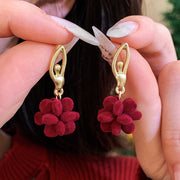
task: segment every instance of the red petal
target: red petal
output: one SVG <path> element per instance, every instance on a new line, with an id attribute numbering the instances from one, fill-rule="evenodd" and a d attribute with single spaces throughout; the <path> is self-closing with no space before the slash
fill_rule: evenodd
<path id="1" fill-rule="evenodd" d="M 55 115 L 51 114 L 44 114 L 42 117 L 42 123 L 48 125 L 50 125 L 57 124 L 59 120 Z"/>
<path id="2" fill-rule="evenodd" d="M 133 133 L 135 129 L 135 125 L 132 123 L 128 125 L 122 125 L 122 129 L 125 133 L 129 134 Z"/>
<path id="3" fill-rule="evenodd" d="M 124 113 L 128 114 L 134 111 L 135 111 L 135 110 L 137 106 L 136 102 L 131 98 L 128 98 L 123 101 L 124 109 Z"/>
<path id="4" fill-rule="evenodd" d="M 36 114 L 35 112 L 34 118 L 34 122 L 38 125 L 42 125 L 43 124 L 42 121 L 42 113 L 41 112 L 37 112 Z"/>
<path id="5" fill-rule="evenodd" d="M 100 127 L 103 132 L 111 132 L 112 131 L 111 124 L 113 123 L 102 123 L 101 122 Z"/>
<path id="6" fill-rule="evenodd" d="M 115 117 L 114 116 L 111 112 L 105 111 L 107 112 L 104 112 L 100 113 L 97 117 L 98 121 L 104 123 L 112 122 L 113 121 Z"/>
<path id="7" fill-rule="evenodd" d="M 39 106 L 40 112 L 44 114 L 46 113 L 50 113 L 51 111 L 51 100 L 49 99 L 44 99 L 40 102 Z"/>
<path id="8" fill-rule="evenodd" d="M 121 126 L 118 122 L 114 121 L 112 124 L 112 134 L 117 136 L 120 135 L 121 130 Z"/>
<path id="9" fill-rule="evenodd" d="M 99 114 L 106 111 L 103 107 L 102 109 L 98 110 L 98 114 Z"/>
<path id="10" fill-rule="evenodd" d="M 103 106 L 106 111 L 112 111 L 114 103 L 117 101 L 117 98 L 113 96 L 109 96 L 105 98 L 103 102 Z"/>
<path id="11" fill-rule="evenodd" d="M 71 134 L 75 131 L 76 127 L 75 123 L 73 122 L 75 121 L 71 121 L 65 124 L 65 135 L 67 135 Z"/>
<path id="12" fill-rule="evenodd" d="M 61 121 L 60 120 L 56 126 L 56 130 L 59 136 L 63 136 L 65 133 L 65 124 Z"/>
<path id="13" fill-rule="evenodd" d="M 61 114 L 61 118 L 60 119 L 64 122 L 74 121 L 78 120 L 80 116 L 78 112 L 70 111 L 66 111 L 68 112 L 64 112 Z"/>
<path id="14" fill-rule="evenodd" d="M 74 103 L 72 99 L 68 97 L 64 97 L 66 98 L 63 98 L 61 102 L 62 102 L 63 110 L 64 111 L 72 111 L 72 110 L 74 107 Z"/>
<path id="15" fill-rule="evenodd" d="M 142 113 L 138 111 L 133 111 L 135 112 L 131 112 L 130 111 L 129 116 L 132 116 L 130 117 L 134 120 L 140 120 L 142 116 Z"/>
<path id="16" fill-rule="evenodd" d="M 123 111 L 123 105 L 122 101 L 119 100 L 115 102 L 113 108 L 113 113 L 117 116 L 121 115 Z"/>
<path id="17" fill-rule="evenodd" d="M 51 100 L 51 102 L 55 100 L 56 100 L 58 99 L 54 97 L 54 98 L 49 99 Z"/>
<path id="18" fill-rule="evenodd" d="M 125 114 L 121 114 L 123 115 L 118 116 L 116 119 L 117 122 L 123 125 L 127 125 L 132 123 L 133 120 L 132 119 L 129 115 Z"/>
<path id="19" fill-rule="evenodd" d="M 62 112 L 62 104 L 60 100 L 58 99 L 54 99 L 52 102 L 52 113 L 57 116 L 60 116 Z"/>
<path id="20" fill-rule="evenodd" d="M 58 136 L 58 132 L 56 130 L 56 125 L 45 125 L 44 132 L 44 134 L 48 137 L 54 137 Z"/>
<path id="21" fill-rule="evenodd" d="M 74 111 L 72 112 L 76 113 L 76 118 L 73 120 L 75 121 L 79 120 L 80 116 L 81 115 L 77 112 Z"/>

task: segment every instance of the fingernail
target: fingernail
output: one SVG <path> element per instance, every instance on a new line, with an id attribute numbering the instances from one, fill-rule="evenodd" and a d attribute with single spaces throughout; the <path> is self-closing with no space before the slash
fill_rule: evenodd
<path id="1" fill-rule="evenodd" d="M 111 63 L 116 51 L 116 48 L 114 44 L 102 33 L 99 29 L 94 26 L 92 28 L 95 36 L 96 38 L 99 42 L 100 43 L 99 47 L 101 51 L 102 55 L 102 56 L 107 62 Z"/>
<path id="2" fill-rule="evenodd" d="M 73 41 L 71 41 L 67 44 L 63 45 L 66 51 L 67 54 L 73 47 L 77 42 L 79 39 L 80 38 L 75 37 L 71 40 Z M 62 58 L 62 56 L 61 53 L 56 61 L 57 64 Z"/>
<path id="3" fill-rule="evenodd" d="M 98 46 L 99 44 L 99 43 L 95 37 L 90 34 L 90 33 L 86 31 L 82 28 L 75 24 L 67 20 L 53 16 L 51 16 L 52 19 L 58 23 L 63 27 L 67 29 L 69 31 L 75 35 L 73 36 L 75 36 L 84 41 L 92 45 Z"/>
<path id="4" fill-rule="evenodd" d="M 174 180 L 180 180 L 180 164 L 176 165 L 174 167 Z"/>
<path id="5" fill-rule="evenodd" d="M 71 41 L 67 44 L 64 45 L 65 48 L 67 53 L 68 53 L 77 42 L 79 39 L 80 38 L 75 37 L 71 40 L 73 41 Z"/>
<path id="6" fill-rule="evenodd" d="M 138 28 L 138 24 L 132 21 L 122 21 L 117 23 L 107 31 L 107 36 L 112 37 L 113 37 L 117 38 L 124 37 L 130 34 Z"/>

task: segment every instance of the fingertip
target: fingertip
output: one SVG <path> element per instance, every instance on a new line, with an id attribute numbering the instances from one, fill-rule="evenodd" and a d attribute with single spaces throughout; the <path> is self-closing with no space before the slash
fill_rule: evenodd
<path id="1" fill-rule="evenodd" d="M 47 20 L 52 23 L 52 27 L 50 28 L 53 28 L 53 25 L 56 29 L 57 33 L 56 39 L 53 39 L 57 41 L 56 44 L 61 44 L 63 45 L 69 43 L 74 37 L 73 33 L 72 33 L 64 26 L 58 23 L 52 19 L 52 16 L 48 15 L 46 15 Z"/>
<path id="2" fill-rule="evenodd" d="M 161 70 L 167 63 L 172 62 L 172 61 L 177 59 L 177 58 L 173 42 L 169 30 L 163 25 L 159 23 L 154 22 L 153 20 L 145 16 L 130 16 L 123 19 L 119 22 L 118 23 L 121 23 L 125 25 L 125 27 L 121 28 L 117 30 L 117 24 L 114 26 L 116 32 L 119 31 L 118 33 L 124 29 L 129 30 L 130 33 L 128 35 L 121 37 L 110 37 L 112 41 L 120 44 L 121 43 L 127 42 L 129 45 L 131 47 L 138 50 L 146 60 L 147 60 L 151 67 L 156 77 L 158 77 Z M 134 21 L 139 26 L 137 27 L 133 30 L 127 26 L 128 22 L 130 22 L 130 26 Z"/>
<path id="3" fill-rule="evenodd" d="M 42 10 L 38 7 L 34 5 L 27 2 L 21 1 L 14 1 L 8 5 L 8 8 L 10 12 L 8 16 L 9 23 L 7 28 L 8 34 L 9 36 L 9 31 L 14 35 L 23 39 L 33 41 L 51 44 L 62 44 L 62 45 L 66 44 L 72 40 L 73 38 L 73 34 L 66 29 L 66 28 L 52 20 L 51 16 L 47 14 Z"/>
<path id="4" fill-rule="evenodd" d="M 113 42 L 119 43 L 126 42 L 132 47 L 138 49 L 147 46 L 151 43 L 154 36 L 155 30 L 155 24 L 153 20 L 148 17 L 144 16 L 129 16 L 122 19 L 111 28 L 108 30 L 107 34 Z"/>

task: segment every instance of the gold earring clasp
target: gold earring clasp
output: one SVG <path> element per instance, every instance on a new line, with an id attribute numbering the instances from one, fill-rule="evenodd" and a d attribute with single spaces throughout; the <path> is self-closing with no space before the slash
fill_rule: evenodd
<path id="1" fill-rule="evenodd" d="M 125 91 L 125 86 L 124 88 L 126 81 L 126 76 L 127 70 L 129 63 L 130 56 L 129 47 L 127 43 L 126 43 L 121 46 L 120 47 L 117 51 L 113 59 L 112 66 L 112 71 L 115 77 L 117 82 L 117 86 L 115 90 L 118 95 L 120 100 L 121 96 Z M 126 50 L 126 58 L 124 62 L 121 61 L 117 62 L 119 55 L 120 54 L 122 50 Z"/>
<path id="2" fill-rule="evenodd" d="M 64 75 L 67 62 L 67 58 L 66 51 L 64 47 L 65 46 L 58 45 L 56 48 L 56 50 L 52 58 L 50 65 L 49 72 L 50 76 L 53 81 L 55 85 L 55 88 L 54 93 L 56 97 L 57 98 L 61 99 L 61 97 L 64 91 L 63 90 L 63 86 L 65 82 L 65 80 Z M 62 63 L 61 65 L 57 64 L 55 66 L 55 63 L 60 53 L 62 54 Z"/>

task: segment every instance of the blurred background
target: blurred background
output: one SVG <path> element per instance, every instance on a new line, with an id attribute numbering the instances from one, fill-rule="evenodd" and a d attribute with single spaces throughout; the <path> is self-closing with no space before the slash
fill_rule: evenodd
<path id="1" fill-rule="evenodd" d="M 165 21 L 164 16 L 163 14 L 168 11 L 171 11 L 172 9 L 172 3 L 171 5 L 170 1 L 166 0 L 143 0 L 143 14 L 150 17 L 156 21 L 159 22 L 167 24 L 166 23 L 166 19 Z M 176 0 L 178 1 L 180 0 Z"/>
<path id="2" fill-rule="evenodd" d="M 176 49 L 178 57 L 179 60 L 180 58 L 180 0 L 144 0 L 143 3 L 143 14 L 150 17 L 154 20 L 161 23 L 165 24 L 169 29 L 171 32 Z"/>

